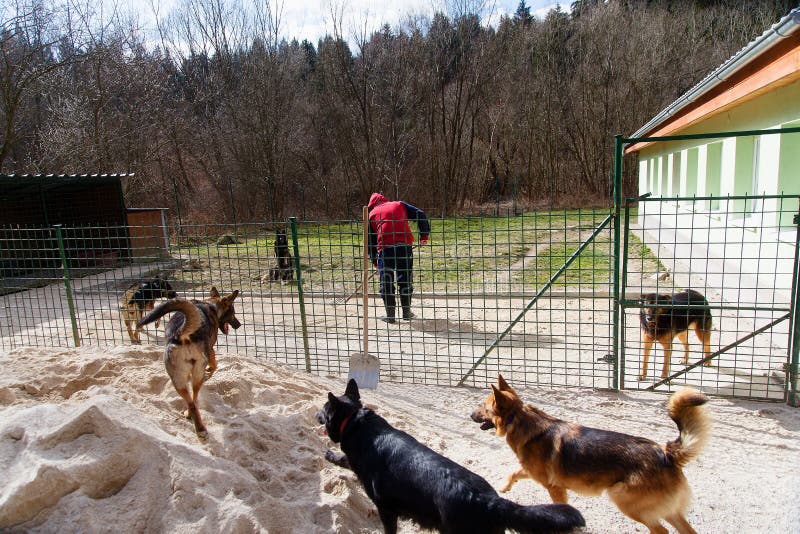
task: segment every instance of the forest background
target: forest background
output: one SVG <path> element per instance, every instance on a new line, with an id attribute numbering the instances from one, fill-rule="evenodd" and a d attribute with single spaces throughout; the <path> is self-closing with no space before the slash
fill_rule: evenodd
<path id="1" fill-rule="evenodd" d="M 167 207 L 171 218 L 198 223 L 281 220 L 290 215 L 321 218 L 355 217 L 373 190 L 410 201 L 433 215 L 470 213 L 505 200 L 527 208 L 583 207 L 609 205 L 614 134 L 629 135 L 793 8 L 797 2 L 750 0 L 582 0 L 537 19 L 523 0 L 515 13 L 490 26 L 481 22 L 487 1 L 450 1 L 431 17 L 410 13 L 400 25 L 346 32 L 335 8 L 331 8 L 331 32 L 315 43 L 281 37 L 280 5 L 273 1 L 183 0 L 158 15 L 157 38 L 142 31 L 139 15 L 129 7 L 109 8 L 91 0 L 3 0 L 0 45 L 0 171 L 4 173 L 136 173 L 123 184 L 128 207 Z M 635 165 L 627 165 L 623 194 L 636 194 Z"/>

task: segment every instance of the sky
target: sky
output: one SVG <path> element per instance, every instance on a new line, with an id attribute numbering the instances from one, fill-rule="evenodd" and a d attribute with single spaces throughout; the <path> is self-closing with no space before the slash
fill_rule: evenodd
<path id="1" fill-rule="evenodd" d="M 432 15 L 437 10 L 447 12 L 442 0 L 333 0 L 285 0 L 281 22 L 282 32 L 287 38 L 308 39 L 312 44 L 327 33 L 332 33 L 332 5 L 342 15 L 342 28 L 346 38 L 351 37 L 350 33 L 360 32 L 366 19 L 368 33 L 379 28 L 387 22 L 394 29 L 410 14 Z M 484 0 L 484 22 L 494 24 L 504 15 L 514 14 L 520 0 Z M 553 0 L 525 0 L 533 15 L 542 17 L 559 3 Z M 560 2 L 564 10 L 569 11 L 569 2 Z"/>
<path id="2" fill-rule="evenodd" d="M 395 29 L 412 14 L 430 16 L 436 11 L 448 12 L 446 4 L 474 4 L 482 1 L 485 7 L 483 11 L 484 23 L 494 25 L 504 15 L 512 15 L 516 10 L 520 0 L 268 0 L 271 7 L 280 13 L 279 29 L 281 36 L 289 40 L 295 38 L 299 41 L 306 39 L 315 45 L 322 36 L 333 33 L 334 12 L 341 22 L 340 26 L 345 40 L 352 41 L 363 29 L 366 20 L 367 35 L 386 24 Z M 570 2 L 551 0 L 525 0 L 533 16 L 543 17 L 560 3 L 563 10 L 569 11 Z M 152 13 L 151 0 L 127 0 L 128 4 L 144 16 L 146 28 Z M 152 0 L 157 6 L 162 16 L 174 6 L 179 5 L 182 0 Z M 126 0 L 110 0 L 125 4 Z"/>

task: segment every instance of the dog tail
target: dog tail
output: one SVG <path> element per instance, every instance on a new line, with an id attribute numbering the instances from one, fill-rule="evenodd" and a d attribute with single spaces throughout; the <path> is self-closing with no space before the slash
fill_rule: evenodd
<path id="1" fill-rule="evenodd" d="M 689 388 L 684 388 L 675 392 L 671 397 L 668 404 L 668 412 L 670 417 L 676 424 L 680 433 L 677 439 L 666 444 L 666 453 L 672 460 L 675 465 L 682 467 L 699 454 L 707 441 L 710 431 L 710 422 L 704 405 L 708 399 L 704 394 Z"/>
<path id="2" fill-rule="evenodd" d="M 493 523 L 524 534 L 544 533 L 569 532 L 576 528 L 585 526 L 585 520 L 578 510 L 567 504 L 554 504 L 523 506 L 498 496 L 489 504 L 489 512 L 492 517 Z"/>
<path id="3" fill-rule="evenodd" d="M 180 312 L 184 315 L 185 320 L 180 331 L 180 341 L 184 342 L 188 342 L 191 334 L 198 330 L 202 323 L 203 319 L 196 306 L 187 300 L 179 299 L 171 299 L 161 304 L 155 308 L 140 321 L 137 326 L 143 326 L 155 321 L 168 313 L 175 312 Z"/>

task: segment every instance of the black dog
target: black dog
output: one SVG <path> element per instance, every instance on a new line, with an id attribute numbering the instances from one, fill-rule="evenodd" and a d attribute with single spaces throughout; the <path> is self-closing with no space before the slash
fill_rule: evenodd
<path id="1" fill-rule="evenodd" d="M 669 371 L 673 339 L 678 336 L 685 348 L 683 362 L 687 364 L 689 353 L 688 330 L 692 326 L 703 347 L 704 359 L 710 355 L 710 338 L 712 326 L 712 317 L 708 302 L 702 294 L 692 289 L 670 295 L 652 293 L 642 295 L 642 303 L 647 306 L 640 311 L 640 324 L 644 343 L 642 369 L 639 380 L 646 379 L 649 358 L 653 345 L 656 340 L 663 346 L 664 360 L 661 378 L 667 378 Z M 712 365 L 710 360 L 705 362 L 706 366 Z"/>
<path id="2" fill-rule="evenodd" d="M 398 517 L 409 518 L 425 528 L 433 528 L 445 533 L 501 534 L 507 529 L 528 533 L 563 532 L 586 524 L 577 509 L 565 504 L 522 506 L 500 497 L 485 479 L 426 447 L 409 435 L 394 428 L 372 410 L 362 407 L 356 382 L 350 379 L 343 396 L 337 397 L 328 392 L 328 401 L 317 415 L 318 422 L 325 425 L 328 436 L 342 447 L 343 457 L 327 450 L 325 458 L 335 464 L 353 470 L 377 508 L 386 533 L 396 534 Z"/>
<path id="3" fill-rule="evenodd" d="M 275 281 L 280 280 L 285 282 L 292 281 L 294 271 L 293 258 L 289 249 L 287 235 L 285 229 L 277 229 L 276 234 L 274 247 L 275 255 L 277 262 L 277 266 L 270 269 L 270 280 Z"/>
<path id="4" fill-rule="evenodd" d="M 143 318 L 146 312 L 153 309 L 156 300 L 162 298 L 169 299 L 176 298 L 177 294 L 166 280 L 156 278 L 148 281 L 135 283 L 126 290 L 120 302 L 120 311 L 128 333 L 133 343 L 140 343 L 139 332 L 143 329 L 136 324 Z M 156 321 L 156 327 L 160 324 Z"/>

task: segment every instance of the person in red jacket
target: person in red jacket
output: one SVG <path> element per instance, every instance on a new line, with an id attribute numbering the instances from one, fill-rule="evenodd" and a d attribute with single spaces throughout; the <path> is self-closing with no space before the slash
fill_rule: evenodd
<path id="1" fill-rule="evenodd" d="M 388 201 L 381 193 L 373 193 L 368 203 L 369 217 L 369 254 L 373 264 L 377 267 L 380 281 L 380 292 L 386 311 L 386 316 L 380 318 L 387 323 L 394 323 L 396 303 L 394 280 L 396 276 L 402 310 L 402 318 L 409 321 L 414 315 L 411 310 L 413 256 L 412 249 L 414 238 L 409 225 L 409 220 L 415 221 L 418 227 L 420 245 L 424 245 L 428 242 L 430 231 L 430 224 L 424 212 L 411 204 L 399 201 Z"/>

